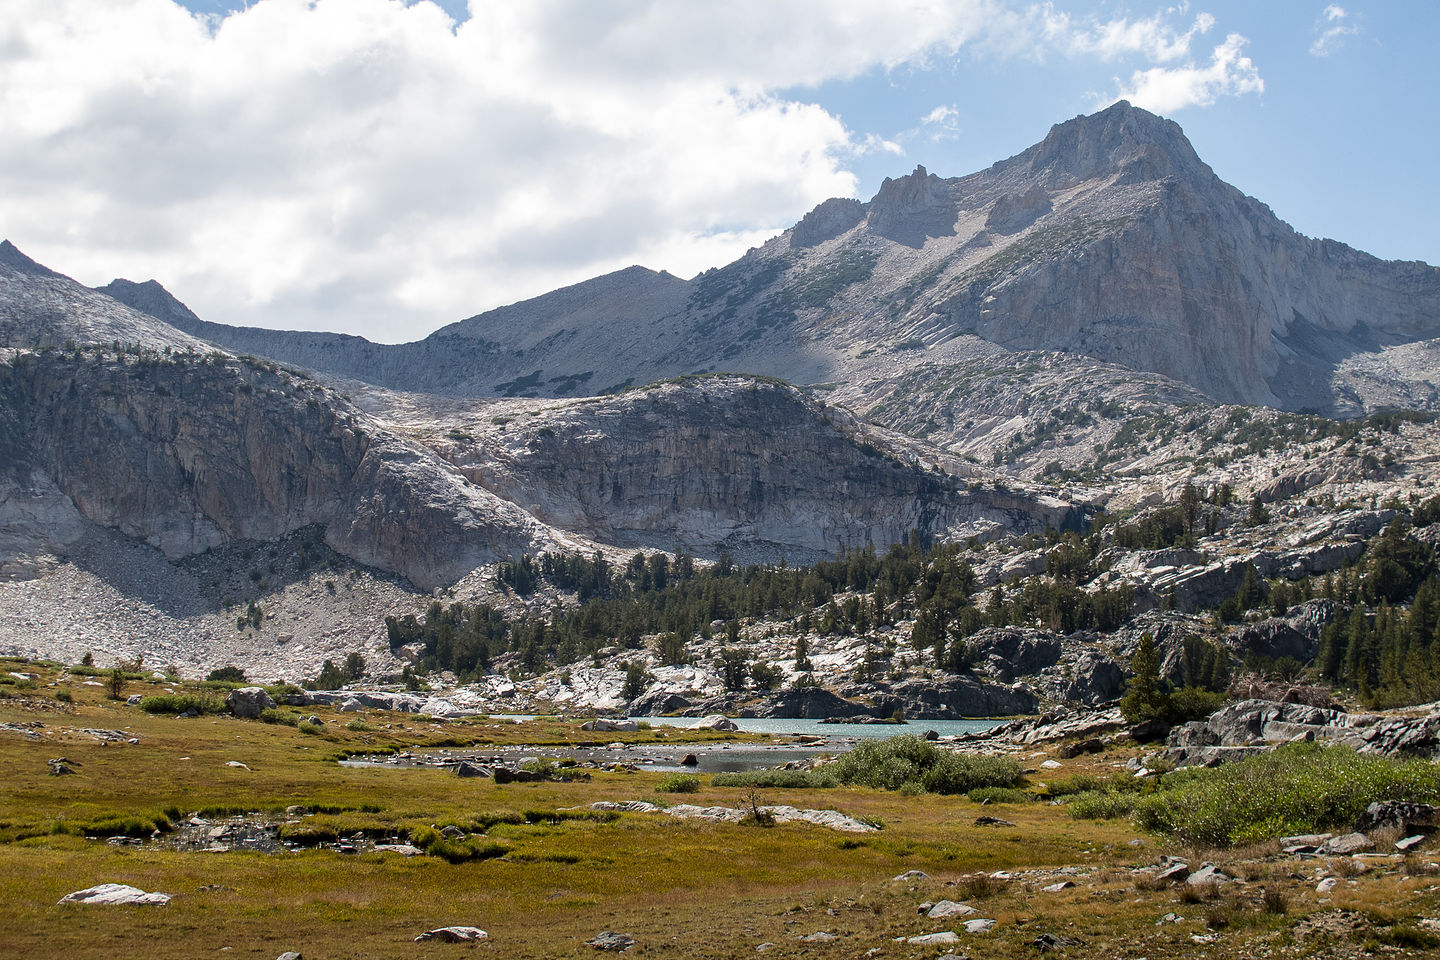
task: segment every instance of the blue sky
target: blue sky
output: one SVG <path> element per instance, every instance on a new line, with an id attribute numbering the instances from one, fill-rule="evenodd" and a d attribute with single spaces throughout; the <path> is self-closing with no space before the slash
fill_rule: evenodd
<path id="1" fill-rule="evenodd" d="M 1427 2 L 1038 3 L 1013 0 L 445 0 L 7 0 L 0 21 L 0 231 L 33 256 L 88 283 L 156 277 L 206 319 L 264 326 L 340 330 L 388 341 L 411 339 L 461 317 L 637 262 L 684 276 L 731 260 L 831 195 L 872 196 L 882 179 L 922 165 L 942 176 L 961 176 L 1026 148 L 1056 123 L 1124 97 L 1178 121 L 1213 169 L 1307 235 L 1332 237 L 1382 257 L 1440 262 L 1440 205 L 1432 183 L 1437 149 L 1435 39 L 1440 33 L 1440 5 Z"/>

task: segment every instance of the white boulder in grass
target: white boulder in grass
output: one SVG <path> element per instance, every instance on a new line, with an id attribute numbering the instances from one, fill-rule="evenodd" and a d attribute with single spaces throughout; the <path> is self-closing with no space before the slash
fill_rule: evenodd
<path id="1" fill-rule="evenodd" d="M 157 892 L 147 892 L 128 885 L 113 883 L 104 883 L 66 895 L 57 903 L 61 904 L 70 903 L 119 905 L 165 905 L 172 899 L 169 894 Z"/>

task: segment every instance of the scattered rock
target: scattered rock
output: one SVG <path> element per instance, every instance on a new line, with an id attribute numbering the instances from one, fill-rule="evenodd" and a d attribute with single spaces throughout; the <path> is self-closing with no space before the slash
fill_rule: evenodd
<path id="1" fill-rule="evenodd" d="M 801 942 L 818 943 L 834 941 L 838 939 L 836 935 L 827 931 L 818 931 L 799 938 Z"/>
<path id="2" fill-rule="evenodd" d="M 1159 883 L 1166 884 L 1178 883 L 1188 878 L 1190 871 L 1188 863 L 1180 860 L 1163 867 L 1155 876 L 1154 880 Z"/>
<path id="3" fill-rule="evenodd" d="M 1042 892 L 1051 893 L 1056 893 L 1075 886 L 1074 882 L 1065 880 L 1045 886 L 1041 888 Z"/>
<path id="4" fill-rule="evenodd" d="M 991 826 L 1014 827 L 1017 825 L 1005 819 L 987 815 L 983 815 L 975 819 L 974 825 L 979 826 Z"/>
<path id="5" fill-rule="evenodd" d="M 700 730 L 705 729 L 729 732 L 736 732 L 739 728 L 734 721 L 722 715 L 714 714 L 703 718 L 695 723 L 691 729 Z"/>
<path id="6" fill-rule="evenodd" d="M 233 760 L 226 763 L 227 767 L 247 770 L 251 770 L 245 763 L 238 761 L 233 761 Z"/>
<path id="7" fill-rule="evenodd" d="M 104 883 L 68 894 L 60 900 L 59 904 L 71 903 L 117 905 L 166 905 L 170 900 L 172 895 L 156 892 L 147 892 L 128 885 L 112 883 Z"/>
<path id="8" fill-rule="evenodd" d="M 1085 754 L 1101 753 L 1104 749 L 1104 742 L 1097 738 L 1087 738 L 1075 742 L 1062 744 L 1056 751 L 1062 759 L 1070 759 Z"/>
<path id="9" fill-rule="evenodd" d="M 597 949 L 618 952 L 623 952 L 634 946 L 637 942 L 634 938 L 624 934 L 610 931 L 604 931 L 590 939 L 587 944 Z"/>
<path id="10" fill-rule="evenodd" d="M 1396 841 L 1394 845 L 1396 849 L 1403 852 L 1407 852 L 1422 843 L 1425 839 L 1425 835 L 1413 835 Z"/>
<path id="11" fill-rule="evenodd" d="M 415 938 L 415 942 L 434 941 L 450 943 L 473 943 L 488 939 L 488 934 L 485 930 L 471 926 L 448 926 L 425 932 Z"/>
<path id="12" fill-rule="evenodd" d="M 457 764 L 455 768 L 456 775 L 461 778 L 480 778 L 492 776 L 490 771 L 478 765 L 463 761 Z"/>
<path id="13" fill-rule="evenodd" d="M 1338 879 L 1334 877 L 1326 877 L 1319 882 L 1315 888 L 1316 892 L 1322 894 L 1330 892 L 1338 883 Z"/>
<path id="14" fill-rule="evenodd" d="M 1278 841 L 1282 851 L 1288 854 L 1313 853 L 1318 851 L 1321 845 L 1333 837 L 1331 833 L 1309 835 L 1298 835 L 1282 838 Z"/>
<path id="15" fill-rule="evenodd" d="M 1355 830 L 1366 833 L 1379 829 L 1392 828 L 1406 834 L 1432 831 L 1437 823 L 1437 807 L 1431 804 L 1397 800 L 1372 802 L 1356 820 Z"/>
<path id="16" fill-rule="evenodd" d="M 690 753 L 685 755 L 680 762 L 681 766 L 693 767 L 698 766 L 699 762 L 697 755 L 693 753 Z"/>
<path id="17" fill-rule="evenodd" d="M 1233 878 L 1218 869 L 1212 865 L 1206 864 L 1199 869 L 1188 875 L 1185 881 L 1187 885 L 1194 886 L 1230 882 Z"/>
<path id="18" fill-rule="evenodd" d="M 374 852 L 383 853 L 394 853 L 406 857 L 411 857 L 423 855 L 424 851 L 410 844 L 377 844 L 372 848 Z"/>
<path id="19" fill-rule="evenodd" d="M 1044 952 L 1052 951 L 1064 946 L 1080 945 L 1083 941 L 1076 938 L 1066 937 L 1048 933 L 1043 933 L 1030 942 L 1030 945 Z"/>
<path id="20" fill-rule="evenodd" d="M 1362 833 L 1357 832 L 1329 839 L 1320 846 L 1318 852 L 1328 856 L 1347 856 L 1357 853 L 1372 851 L 1375 847 L 1375 843 Z"/>
<path id="21" fill-rule="evenodd" d="M 968 904 L 947 900 L 942 900 L 929 907 L 925 914 L 930 919 L 942 919 L 959 916 L 966 916 L 974 914 L 978 911 Z"/>
<path id="22" fill-rule="evenodd" d="M 944 945 L 958 943 L 960 938 L 955 932 L 948 931 L 933 933 L 905 938 L 904 942 L 911 945 L 930 946 Z"/>
<path id="23" fill-rule="evenodd" d="M 275 960 L 303 960 L 303 956 L 300 952 L 294 951 L 288 951 L 279 955 Z"/>
<path id="24" fill-rule="evenodd" d="M 892 878 L 892 882 L 915 882 L 929 880 L 931 879 L 929 875 L 919 870 L 911 870 Z"/>
<path id="25" fill-rule="evenodd" d="M 1047 759 L 1040 764 L 1040 769 L 1052 770 L 1059 769 L 1064 765 L 1059 762 L 1051 759 Z"/>
<path id="26" fill-rule="evenodd" d="M 987 933 L 994 929 L 997 924 L 997 920 L 981 918 L 968 921 L 965 924 L 965 932 L 970 934 Z"/>

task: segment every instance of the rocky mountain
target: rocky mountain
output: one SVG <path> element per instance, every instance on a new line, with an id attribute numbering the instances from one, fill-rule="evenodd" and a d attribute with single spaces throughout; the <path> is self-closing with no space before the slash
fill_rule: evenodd
<path id="1" fill-rule="evenodd" d="M 1159 375 L 1213 400 L 1352 415 L 1394 400 L 1386 379 L 1349 371 L 1378 365 L 1414 386 L 1405 396 L 1433 403 L 1434 371 L 1393 356 L 1398 348 L 1440 337 L 1440 271 L 1424 263 L 1384 262 L 1336 242 L 1299 236 L 1260 202 L 1224 183 L 1200 160 L 1177 124 L 1124 103 L 1058 125 L 1036 146 L 970 176 L 945 180 L 919 167 L 908 176 L 887 180 L 871 201 L 827 200 L 789 230 L 733 263 L 687 281 L 635 267 L 449 325 L 419 342 L 385 347 L 352 337 L 226 328 L 201 323 L 161 291 L 117 281 L 104 291 L 221 345 L 392 388 L 471 396 L 560 396 L 588 394 L 687 373 L 726 370 L 777 376 L 794 383 L 883 384 L 887 374 L 984 358 L 999 347 L 1025 362 L 1030 352 L 1061 352 L 1121 369 Z"/>
<path id="2" fill-rule="evenodd" d="M 206 323 L 153 281 L 89 289 L 0 243 L 0 615 L 14 651 L 75 659 L 86 650 L 206 669 L 230 661 L 290 679 L 315 675 L 323 660 L 358 650 L 382 673 L 413 660 L 440 682 L 474 681 L 451 699 L 484 710 L 656 708 L 716 712 L 962 716 L 1111 700 L 1144 633 L 1162 643 L 1167 673 L 1181 678 L 1187 636 L 1213 635 L 1229 657 L 1296 649 L 1310 657 L 1338 605 L 1313 599 L 1326 577 L 1354 577 L 1391 521 L 1425 513 L 1440 437 L 1433 415 L 1365 412 L 1440 406 L 1440 273 L 1425 264 L 1385 263 L 1332 242 L 1305 239 L 1213 175 L 1173 123 L 1124 104 L 1056 126 L 1040 145 L 958 180 L 916 172 L 886 182 L 871 201 L 831 200 L 741 260 L 688 281 L 635 267 L 461 321 L 409 345 Z M 659 552 L 791 567 L 908 540 L 962 548 L 973 582 L 943 550 L 912 586 L 858 589 L 847 573 L 812 610 L 751 597 L 744 617 L 713 598 L 705 613 L 639 638 L 565 634 L 559 619 L 582 595 L 563 575 L 517 588 L 496 565 L 549 551 L 643 572 Z M 508 618 L 529 640 L 492 660 L 448 660 L 384 621 L 446 616 L 467 602 Z M 1244 592 L 1250 601 L 1303 595 L 1324 618 L 1214 633 L 1216 608 Z M 734 646 L 776 670 L 774 692 L 727 690 L 724 662 Z M 1194 514 L 1182 526 L 1174 510 L 1188 484 Z M 1431 524 L 1413 551 L 1432 550 L 1440 524 Z"/>

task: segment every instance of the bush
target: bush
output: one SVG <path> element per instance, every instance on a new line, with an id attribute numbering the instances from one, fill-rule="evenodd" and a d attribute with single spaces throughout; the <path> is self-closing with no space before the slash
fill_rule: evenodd
<path id="1" fill-rule="evenodd" d="M 207 695 L 186 695 L 162 694 L 142 698 L 139 705 L 142 710 L 151 714 L 180 714 L 192 709 L 201 714 L 217 714 L 223 711 L 224 705 L 218 698 Z"/>
<path id="2" fill-rule="evenodd" d="M 813 771 L 797 770 L 759 770 L 740 772 L 717 773 L 711 777 L 711 787 L 739 787 L 809 789 L 834 787 L 836 782 L 828 767 Z"/>
<path id="3" fill-rule="evenodd" d="M 409 836 L 409 842 L 429 855 L 443 859 L 453 864 L 473 860 L 488 859 L 503 856 L 509 852 L 509 848 L 483 837 L 467 837 L 453 840 L 445 838 L 435 827 L 424 826 L 413 829 Z"/>
<path id="4" fill-rule="evenodd" d="M 1126 792 L 1093 790 L 1075 794 L 1069 802 L 1068 811 L 1071 817 L 1077 819 L 1117 819 L 1132 814 L 1141 797 L 1135 792 Z"/>
<path id="5" fill-rule="evenodd" d="M 354 732 L 366 732 L 374 730 L 374 728 L 360 719 L 354 719 L 345 724 L 345 729 Z"/>
<path id="6" fill-rule="evenodd" d="M 967 798 L 976 803 L 1028 803 L 1035 799 L 1033 795 L 1021 789 L 1009 787 L 983 787 L 972 790 L 967 793 Z"/>
<path id="7" fill-rule="evenodd" d="M 941 794 L 958 794 L 982 787 L 1012 787 L 1020 781 L 1021 772 L 1018 763 L 1009 757 L 991 757 L 951 752 L 912 734 L 864 742 L 831 765 L 837 782 L 893 790 L 908 789 Z"/>
<path id="8" fill-rule="evenodd" d="M 265 708 L 260 714 L 258 719 L 268 724 L 284 725 L 294 727 L 298 725 L 299 719 L 297 715 L 293 713 L 272 708 Z"/>
<path id="9" fill-rule="evenodd" d="M 701 783 L 698 777 L 691 775 L 676 773 L 672 773 L 663 778 L 655 788 L 655 792 L 666 793 L 695 793 L 700 789 Z"/>
<path id="10" fill-rule="evenodd" d="M 1357 754 L 1349 747 L 1291 744 L 1222 768 L 1205 771 L 1182 771 L 1167 777 L 1162 791 L 1141 801 L 1136 808 L 1137 823 L 1148 829 L 1169 835 L 1185 843 L 1213 848 L 1247 844 L 1287 835 L 1314 833 L 1337 827 L 1348 827 L 1371 802 L 1389 800 L 1440 803 L 1440 767 L 1420 760 L 1404 761 Z"/>
<path id="11" fill-rule="evenodd" d="M 67 703 L 73 703 L 73 697 L 69 690 L 60 690 L 55 695 L 55 699 L 60 702 Z"/>
<path id="12" fill-rule="evenodd" d="M 227 665 L 211 671 L 205 678 L 207 682 L 244 684 L 248 681 L 243 670 L 233 665 Z"/>
<path id="13" fill-rule="evenodd" d="M 323 728 L 319 725 L 307 721 L 299 723 L 297 728 L 300 733 L 308 735 L 319 735 Z"/>

